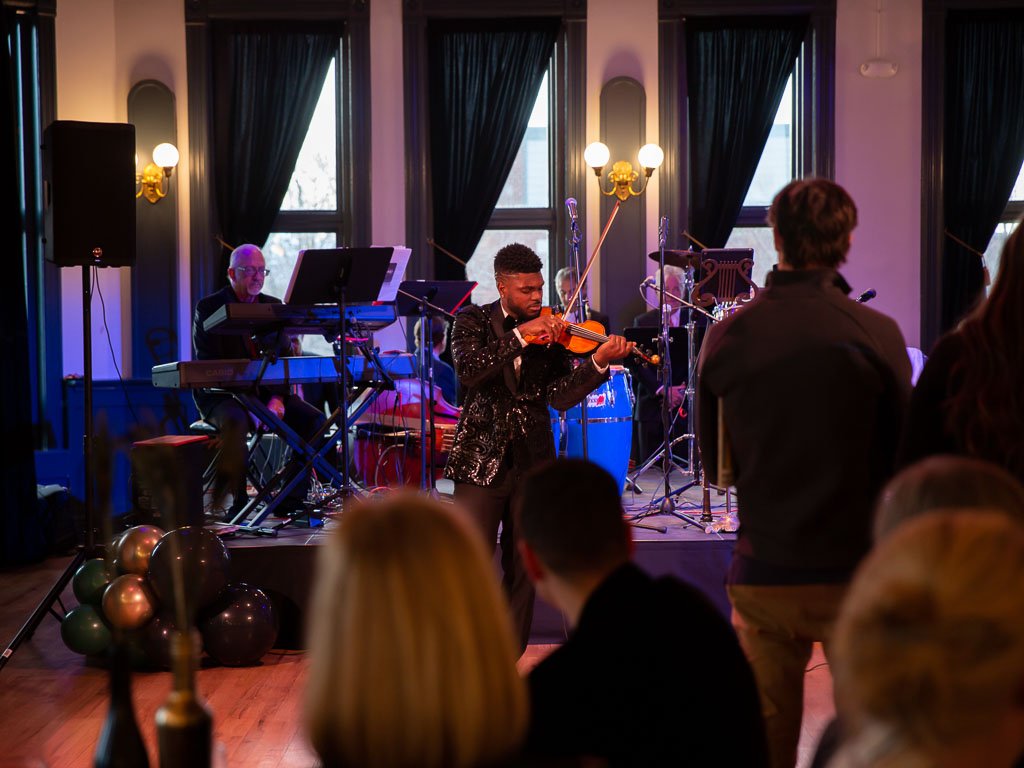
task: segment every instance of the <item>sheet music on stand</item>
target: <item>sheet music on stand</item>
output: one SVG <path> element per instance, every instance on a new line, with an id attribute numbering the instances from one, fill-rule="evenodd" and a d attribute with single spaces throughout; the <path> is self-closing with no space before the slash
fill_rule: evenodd
<path id="1" fill-rule="evenodd" d="M 374 246 L 358 248 L 312 249 L 300 251 L 284 298 L 284 303 L 302 305 L 337 304 L 342 286 L 344 287 L 346 304 L 373 303 L 395 302 L 412 250 L 401 246 L 387 247 Z"/>

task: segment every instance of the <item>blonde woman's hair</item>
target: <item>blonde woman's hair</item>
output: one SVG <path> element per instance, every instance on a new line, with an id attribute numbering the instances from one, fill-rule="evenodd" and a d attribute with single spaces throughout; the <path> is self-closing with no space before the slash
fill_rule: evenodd
<path id="1" fill-rule="evenodd" d="M 361 504 L 347 510 L 321 554 L 310 631 L 310 674 L 305 703 L 310 740 L 326 766 L 394 767 L 467 766 L 486 764 L 508 757 L 520 744 L 528 720 L 525 687 L 515 668 L 516 655 L 509 616 L 480 535 L 458 510 L 411 494 L 395 494 L 382 502 Z"/>
<path id="2" fill-rule="evenodd" d="M 932 755 L 970 735 L 982 733 L 1013 705 L 1024 677 L 1024 526 L 999 511 L 939 511 L 905 522 L 878 544 L 856 573 L 836 624 L 834 672 L 838 709 L 855 734 L 885 733 L 886 751 Z M 879 759 L 870 764 L 889 764 Z"/>

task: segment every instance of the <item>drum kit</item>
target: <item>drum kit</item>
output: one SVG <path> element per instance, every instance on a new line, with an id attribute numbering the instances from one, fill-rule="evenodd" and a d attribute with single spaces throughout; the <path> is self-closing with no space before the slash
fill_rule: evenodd
<path id="1" fill-rule="evenodd" d="M 658 281 L 648 278 L 641 287 L 657 287 L 658 303 L 662 308 L 657 354 L 644 356 L 658 365 L 663 391 L 668 391 L 672 381 L 669 319 L 674 307 L 686 307 L 687 370 L 684 402 L 687 422 L 684 434 L 673 438 L 673 428 L 680 414 L 670 415 L 669 397 L 662 398 L 663 443 L 628 477 L 628 468 L 632 441 L 634 393 L 630 371 L 622 366 L 612 366 L 608 380 L 594 391 L 578 406 L 563 413 L 550 409 L 556 452 L 561 456 L 589 459 L 606 469 L 622 487 L 631 487 L 638 491 L 637 477 L 661 461 L 665 495 L 652 501 L 649 507 L 630 519 L 636 526 L 645 517 L 660 514 L 670 514 L 702 529 L 712 523 L 707 488 L 695 446 L 694 408 L 697 351 L 696 322 L 699 315 L 711 324 L 731 317 L 753 299 L 757 290 L 751 278 L 753 255 L 752 249 L 703 249 L 699 251 L 667 250 L 664 246 L 667 219 L 662 218 L 660 230 L 661 248 L 648 256 L 659 263 L 662 279 Z M 704 492 L 703 513 L 700 520 L 679 510 L 674 502 L 684 491 L 700 485 Z M 664 269 L 666 265 L 683 269 L 683 297 L 664 290 Z M 690 482 L 673 490 L 669 483 L 669 476 L 674 468 L 690 476 Z M 683 466 L 677 465 L 673 449 L 684 440 L 687 444 L 687 463 Z"/>

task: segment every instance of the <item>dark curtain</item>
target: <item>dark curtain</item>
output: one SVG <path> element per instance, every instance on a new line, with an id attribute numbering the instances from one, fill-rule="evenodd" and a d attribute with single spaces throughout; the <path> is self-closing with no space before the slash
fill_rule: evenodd
<path id="1" fill-rule="evenodd" d="M 292 24 L 275 23 L 245 24 L 223 22 L 212 26 L 214 77 L 212 97 L 213 159 L 216 202 L 222 240 L 234 247 L 244 243 L 263 244 L 268 237 L 292 175 L 296 161 L 311 120 L 331 58 L 338 52 L 342 29 L 337 25 L 318 25 L 316 29 Z M 228 250 L 223 250 L 220 265 L 209 265 L 222 277 L 226 271 Z"/>
<path id="2" fill-rule="evenodd" d="M 24 288 L 26 280 L 22 237 L 25 230 L 20 202 L 18 151 L 18 132 L 20 109 L 13 89 L 16 68 L 11 58 L 10 37 L 17 23 L 13 10 L 3 7 L 0 11 L 0 31 L 3 48 L 0 60 L 0 99 L 2 103 L 2 122 L 0 126 L 0 177 L 7 192 L 0 195 L 8 203 L 0 203 L 2 222 L 0 228 L 3 253 L 8 255 L 5 277 L 13 287 L 0 304 L 0 325 L 7 375 L 0 377 L 0 432 L 4 437 L 4 456 L 0 466 L 0 568 L 31 562 L 43 556 L 45 545 L 37 510 L 31 399 L 29 377 L 28 322 Z M 34 99 L 36 94 L 26 93 L 25 99 Z"/>
<path id="3" fill-rule="evenodd" d="M 809 17 L 760 17 L 687 20 L 686 27 L 690 178 L 690 232 L 709 247 L 723 247 L 736 222 L 766 143 L 789 76 L 809 26 Z"/>
<path id="4" fill-rule="evenodd" d="M 455 22 L 441 21 L 428 23 L 430 161 L 433 213 L 433 239 L 445 248 L 466 260 L 472 255 L 486 227 L 519 150 L 539 88 L 549 63 L 561 23 L 558 19 Z M 437 279 L 465 279 L 462 267 L 439 254 L 434 264 Z"/>
<path id="5" fill-rule="evenodd" d="M 1024 12 L 979 13 L 973 12 L 949 12 L 946 25 L 944 176 L 944 221 L 947 230 L 979 251 L 984 251 L 1001 218 L 1024 158 Z M 948 238 L 943 238 L 941 320 L 943 331 L 951 329 L 982 295 L 983 272 L 980 258 Z"/>

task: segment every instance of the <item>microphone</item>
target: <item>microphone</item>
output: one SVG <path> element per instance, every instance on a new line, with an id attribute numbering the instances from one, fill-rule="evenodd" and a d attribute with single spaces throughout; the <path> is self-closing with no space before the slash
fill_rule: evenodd
<path id="1" fill-rule="evenodd" d="M 876 297 L 877 293 L 875 289 L 868 289 L 859 296 L 856 300 L 859 303 L 865 303 Z"/>
<path id="2" fill-rule="evenodd" d="M 647 288 L 654 288 L 657 284 L 657 279 L 653 276 L 648 276 L 640 285 L 640 289 Z"/>
<path id="3" fill-rule="evenodd" d="M 577 199 L 570 197 L 565 202 L 566 207 L 567 207 L 570 220 L 572 223 L 576 223 L 578 218 L 577 209 Z"/>

